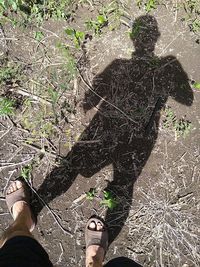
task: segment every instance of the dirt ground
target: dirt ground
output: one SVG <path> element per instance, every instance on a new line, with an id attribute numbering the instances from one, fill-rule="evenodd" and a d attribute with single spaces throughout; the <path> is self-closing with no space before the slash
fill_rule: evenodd
<path id="1" fill-rule="evenodd" d="M 0 38 L 1 58 L 6 54 L 14 62 L 19 62 L 23 68 L 22 75 L 18 77 L 22 82 L 16 80 L 10 85 L 6 85 L 12 96 L 17 98 L 19 103 L 15 114 L 11 117 L 1 118 L 0 125 L 0 193 L 0 217 L 1 233 L 12 220 L 7 210 L 4 197 L 5 189 L 10 180 L 14 179 L 20 174 L 22 167 L 34 161 L 32 173 L 32 185 L 40 199 L 34 197 L 33 204 L 38 215 L 38 224 L 33 233 L 49 254 L 51 261 L 57 266 L 84 266 L 85 253 L 84 228 L 89 217 L 94 213 L 104 217 L 110 229 L 110 245 L 105 261 L 120 256 L 127 256 L 144 266 L 178 266 L 187 267 L 200 266 L 200 248 L 199 189 L 200 134 L 199 130 L 200 118 L 200 90 L 193 88 L 194 81 L 200 81 L 200 46 L 198 40 L 199 36 L 190 32 L 188 26 L 181 21 L 182 14 L 174 12 L 171 6 L 160 6 L 148 16 L 133 4 L 128 8 L 129 20 L 113 32 L 103 27 L 101 35 L 88 38 L 83 51 L 77 51 L 76 56 L 79 73 L 72 82 L 73 89 L 65 91 L 61 98 L 66 100 L 70 107 L 59 121 L 59 125 L 51 138 L 35 138 L 32 143 L 25 142 L 31 135 L 25 126 L 23 117 L 28 108 L 24 109 L 22 103 L 32 95 L 40 96 L 32 101 L 31 116 L 32 120 L 41 111 L 48 113 L 49 108 L 46 87 L 53 83 L 56 88 L 68 82 L 62 67 L 66 58 L 55 48 L 58 41 L 66 42 L 64 30 L 70 23 L 64 22 L 47 21 L 42 27 L 45 36 L 40 44 L 32 37 L 35 29 L 27 28 L 14 28 L 9 25 L 4 26 L 4 38 Z M 88 6 L 79 6 L 75 19 L 69 26 L 83 31 L 83 23 L 86 17 L 95 17 L 96 11 Z M 112 211 L 99 203 L 104 189 L 112 192 L 118 202 L 117 206 Z M 178 131 L 168 114 L 169 110 L 173 110 L 177 124 L 182 119 L 190 123 L 191 128 L 186 135 L 182 134 L 183 130 Z M 127 24 L 142 21 L 142 29 L 134 42 L 130 37 Z M 85 195 L 92 187 L 96 189 L 96 197 L 91 201 Z M 145 43 L 147 53 L 143 54 L 142 48 Z M 61 109 L 57 106 L 56 110 L 60 115 Z M 47 103 L 45 110 L 40 106 Z M 41 153 L 41 148 L 48 152 Z M 27 90 L 30 95 L 24 95 Z"/>

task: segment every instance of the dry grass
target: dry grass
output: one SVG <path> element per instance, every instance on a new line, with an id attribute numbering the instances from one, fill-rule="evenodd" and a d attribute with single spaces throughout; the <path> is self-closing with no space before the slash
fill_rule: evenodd
<path id="1" fill-rule="evenodd" d="M 145 266 L 199 266 L 200 258 L 199 226 L 200 220 L 199 221 L 200 198 L 198 193 L 199 181 L 198 158 L 193 157 L 192 163 L 190 155 L 185 157 L 190 160 L 180 160 L 179 166 L 174 166 L 170 167 L 170 160 L 167 155 L 164 159 L 164 163 L 160 168 L 160 179 L 156 182 L 150 177 L 145 177 L 146 185 L 146 190 L 139 186 L 136 191 L 136 196 L 139 196 L 139 201 L 135 201 L 128 220 L 129 232 L 129 236 L 128 247 L 129 255 L 139 259 L 142 255 L 146 257 L 146 262 Z M 184 171 L 188 168 L 192 171 L 190 176 L 184 175 Z M 190 169 L 193 164 L 193 170 Z"/>

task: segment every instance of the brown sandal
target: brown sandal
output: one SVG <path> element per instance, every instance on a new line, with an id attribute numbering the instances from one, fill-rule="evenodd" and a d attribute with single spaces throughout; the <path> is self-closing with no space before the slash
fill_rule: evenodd
<path id="1" fill-rule="evenodd" d="M 85 232 L 86 250 L 89 246 L 93 245 L 97 245 L 103 248 L 105 252 L 105 254 L 108 247 L 108 231 L 106 226 L 103 220 L 98 217 L 96 217 L 92 216 L 88 221 L 86 225 Z M 95 230 L 91 230 L 89 227 L 89 226 L 91 222 L 93 222 L 97 225 L 99 223 L 101 223 L 103 227 L 103 230 L 101 231 Z"/>
<path id="2" fill-rule="evenodd" d="M 12 215 L 13 218 L 13 210 L 12 212 L 13 207 L 16 202 L 21 201 L 25 202 L 29 207 L 31 211 L 32 217 L 33 222 L 34 224 L 30 230 L 32 232 L 35 227 L 36 221 L 36 219 L 30 207 L 30 191 L 28 187 L 25 182 L 21 179 L 16 179 L 16 180 L 12 182 L 19 181 L 22 183 L 22 187 L 13 192 L 9 193 L 8 192 L 10 186 L 8 187 L 6 191 L 6 197 L 5 195 L 7 205 L 11 215 Z"/>

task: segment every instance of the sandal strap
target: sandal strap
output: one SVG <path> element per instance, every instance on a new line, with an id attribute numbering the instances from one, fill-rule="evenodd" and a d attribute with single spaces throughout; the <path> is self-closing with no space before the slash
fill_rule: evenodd
<path id="1" fill-rule="evenodd" d="M 22 187 L 13 192 L 9 193 L 9 195 L 6 191 L 6 202 L 9 210 L 12 216 L 12 209 L 14 204 L 19 201 L 23 201 L 27 203 L 27 205 L 30 201 L 30 195 L 26 187 L 22 186 Z"/>

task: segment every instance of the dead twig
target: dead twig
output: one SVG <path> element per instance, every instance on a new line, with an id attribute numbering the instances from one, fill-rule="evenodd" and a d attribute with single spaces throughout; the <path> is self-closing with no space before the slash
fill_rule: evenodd
<path id="1" fill-rule="evenodd" d="M 59 158 L 62 159 L 62 157 L 53 152 L 47 151 L 43 149 L 38 146 L 31 144 L 29 144 L 25 142 L 21 142 L 22 144 L 23 145 L 33 149 L 45 155 L 45 154 L 55 158 Z"/>
<path id="2" fill-rule="evenodd" d="M 10 89 L 11 92 L 14 92 L 23 96 L 25 96 L 29 97 L 34 100 L 35 100 L 44 104 L 51 105 L 53 104 L 51 102 L 40 97 L 31 93 L 30 93 L 27 91 L 20 89 L 16 89 L 16 88 L 14 89 Z"/>
<path id="3" fill-rule="evenodd" d="M 36 191 L 26 179 L 24 179 L 24 180 L 30 188 L 42 203 L 48 210 L 52 216 L 54 220 L 62 231 L 63 231 L 64 234 L 68 234 L 71 237 L 73 237 L 73 234 L 71 233 L 72 232 L 64 228 L 58 219 L 58 217 L 55 213 L 49 206 Z"/>
<path id="4" fill-rule="evenodd" d="M 0 163 L 0 168 L 0 172 L 5 169 L 7 168 L 14 167 L 19 165 L 23 165 L 28 163 L 29 162 L 33 160 L 33 157 L 30 157 L 32 158 L 16 163 L 10 163 L 3 166 L 1 166 L 3 163 Z"/>

